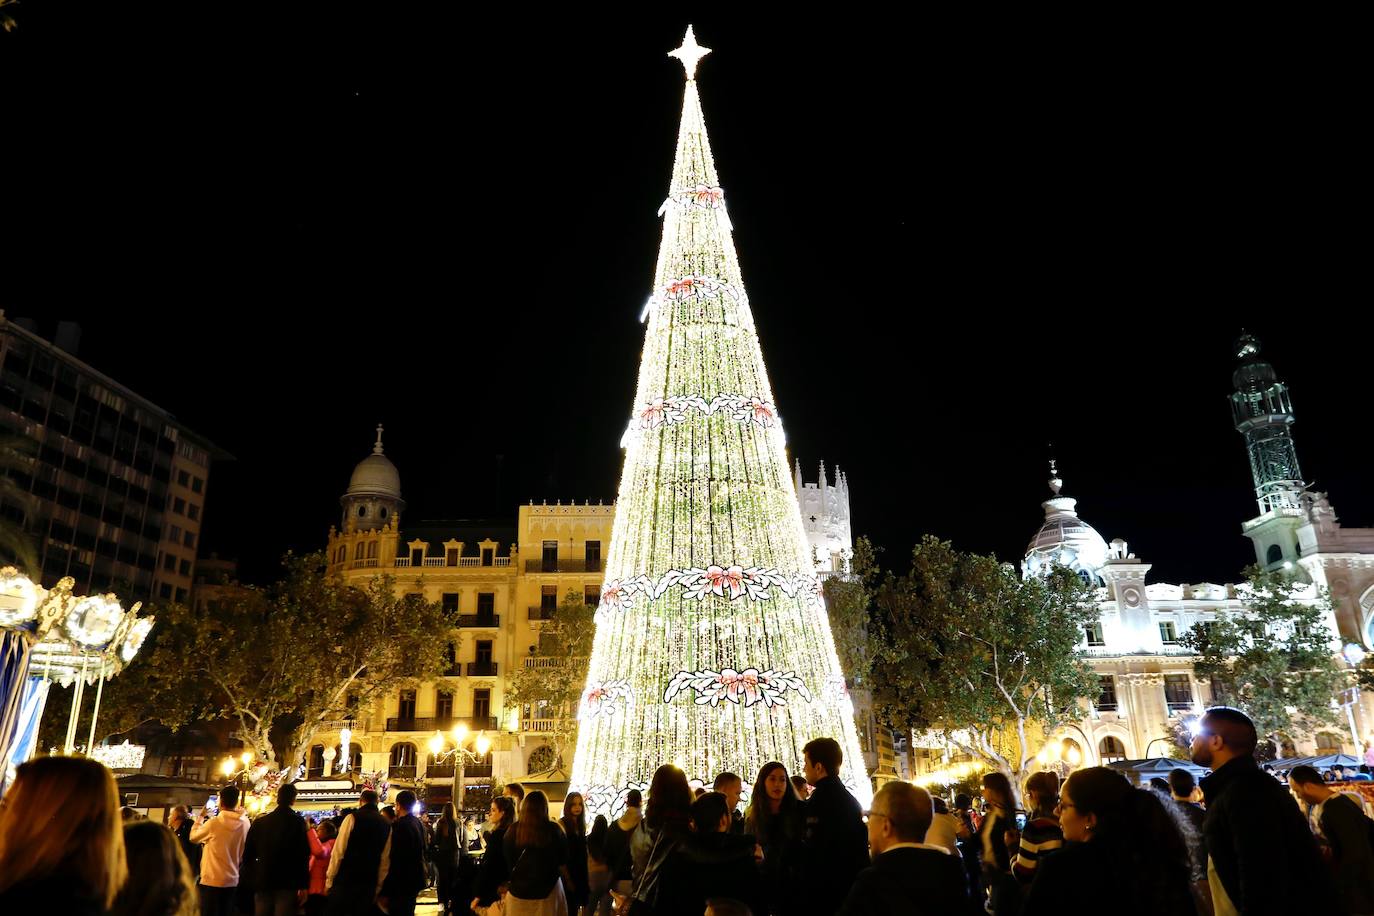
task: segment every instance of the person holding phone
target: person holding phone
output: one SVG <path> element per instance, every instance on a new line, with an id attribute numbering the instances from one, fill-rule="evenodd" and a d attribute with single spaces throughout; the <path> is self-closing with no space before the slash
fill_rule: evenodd
<path id="1" fill-rule="evenodd" d="M 1050 772 L 1040 772 L 1032 775 L 1025 784 L 1025 801 L 1030 814 L 1017 814 L 1018 824 L 1016 854 L 1012 864 L 1012 872 L 1022 885 L 1028 885 L 1034 879 L 1039 862 L 1063 848 L 1064 838 L 1055 809 L 1059 802 L 1059 782 L 1057 774 Z"/>
<path id="2" fill-rule="evenodd" d="M 208 802 L 197 818 L 189 837 L 191 843 L 204 843 L 199 889 L 202 915 L 207 916 L 228 916 L 232 914 L 240 875 L 239 871 L 250 822 L 238 808 L 239 792 L 238 787 L 228 786 L 218 794 L 222 804 L 217 813 Z"/>

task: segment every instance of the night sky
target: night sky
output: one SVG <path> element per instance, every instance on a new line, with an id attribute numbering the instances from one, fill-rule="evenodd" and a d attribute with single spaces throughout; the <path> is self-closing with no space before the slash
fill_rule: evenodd
<path id="1" fill-rule="evenodd" d="M 1256 334 L 1293 394 L 1301 465 L 1348 525 L 1374 525 L 1367 447 L 1369 303 L 1363 224 L 1369 208 L 1362 92 L 1337 49 L 1194 36 L 1081 42 L 871 19 L 751 23 L 698 11 L 702 102 L 789 448 L 813 480 L 820 459 L 849 473 L 856 534 L 869 534 L 897 567 L 923 532 L 1017 562 L 1042 518 L 1049 441 L 1083 518 L 1154 565 L 1151 581 L 1230 581 L 1254 556 L 1239 527 L 1255 510 L 1242 440 L 1229 423 L 1231 345 L 1243 326 Z M 682 95 L 682 67 L 664 55 L 681 42 L 686 13 L 630 21 L 526 12 L 495 23 L 399 16 L 381 6 L 216 7 L 216 20 L 175 20 L 132 7 L 75 37 L 36 5 L 15 8 L 21 30 L 0 40 L 26 74 L 9 92 L 3 288 L 7 316 L 82 322 L 82 358 L 170 411 L 237 458 L 212 470 L 202 550 L 240 558 L 245 579 L 270 577 L 283 550 L 321 547 L 354 464 L 368 454 L 379 421 L 410 505 L 405 518 L 513 517 L 520 501 L 614 499 L 644 328 L 636 320 L 650 289 Z"/>

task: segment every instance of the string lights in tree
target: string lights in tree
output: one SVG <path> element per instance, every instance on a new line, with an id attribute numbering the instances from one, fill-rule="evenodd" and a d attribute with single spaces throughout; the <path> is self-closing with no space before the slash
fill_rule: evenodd
<path id="1" fill-rule="evenodd" d="M 677 761 L 691 782 L 709 784 L 721 770 L 739 773 L 747 785 L 764 762 L 777 760 L 799 773 L 804 743 L 820 736 L 838 740 L 846 757 L 840 777 L 866 807 L 871 798 L 849 700 L 800 516 L 783 434 L 732 239 L 732 231 L 703 120 L 694 71 L 705 53 L 689 28 L 682 48 L 672 52 L 686 67 L 686 89 L 671 185 L 661 210 L 663 236 L 645 320 L 647 325 L 636 396 L 623 444 L 626 451 L 587 684 L 583 696 L 572 784 L 583 792 L 590 814 L 618 815 L 631 788 L 644 789 L 658 765 Z"/>

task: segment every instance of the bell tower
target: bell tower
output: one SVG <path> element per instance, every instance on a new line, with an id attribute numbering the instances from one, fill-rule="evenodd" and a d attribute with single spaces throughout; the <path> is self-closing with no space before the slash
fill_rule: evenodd
<path id="1" fill-rule="evenodd" d="M 1300 553 L 1297 532 L 1303 520 L 1301 496 L 1305 488 L 1291 431 L 1295 418 L 1287 385 L 1278 379 L 1274 368 L 1260 356 L 1260 342 L 1253 336 L 1244 332 L 1236 344 L 1236 357 L 1239 363 L 1232 376 L 1235 391 L 1230 396 L 1234 425 L 1245 440 L 1259 512 L 1257 516 L 1243 524 L 1243 532 L 1254 544 L 1259 564 L 1266 569 L 1295 568 Z"/>

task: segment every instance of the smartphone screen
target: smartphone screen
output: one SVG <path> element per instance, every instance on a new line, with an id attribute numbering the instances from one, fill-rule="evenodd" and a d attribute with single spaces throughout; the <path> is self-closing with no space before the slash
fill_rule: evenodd
<path id="1" fill-rule="evenodd" d="M 213 815 L 217 813 L 218 809 L 218 794 L 210 795 L 204 805 L 204 811 L 208 814 Z"/>
<path id="2" fill-rule="evenodd" d="M 1016 815 L 1016 822 L 1018 830 L 1024 830 L 1026 822 L 1026 816 L 1023 812 Z"/>

